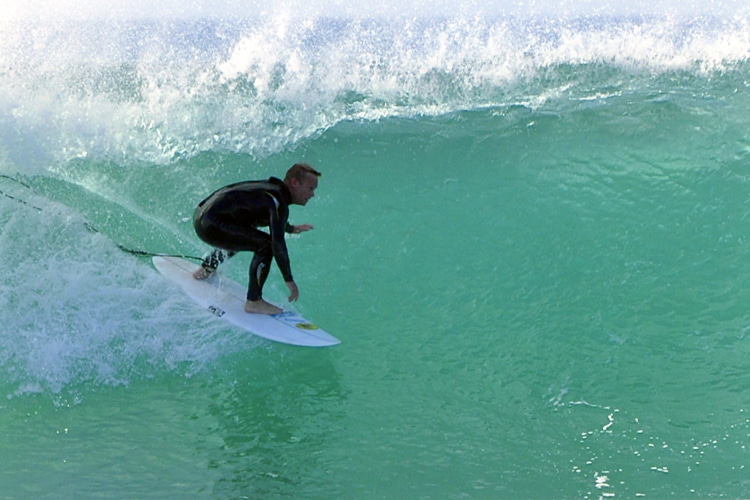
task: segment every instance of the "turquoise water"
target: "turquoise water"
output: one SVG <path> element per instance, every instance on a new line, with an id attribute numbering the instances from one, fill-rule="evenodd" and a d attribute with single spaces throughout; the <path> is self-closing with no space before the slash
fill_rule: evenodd
<path id="1" fill-rule="evenodd" d="M 0 26 L 0 305 L 0 498 L 419 499 L 741 498 L 750 495 L 747 470 L 750 436 L 748 201 L 750 178 L 750 16 L 741 12 L 725 16 L 475 16 L 358 18 L 259 16 L 243 19 L 6 20 Z M 300 159 L 323 171 L 316 197 L 305 207 L 292 207 L 291 222 L 314 224 L 315 230 L 287 241 L 301 299 L 292 306 L 343 341 L 332 349 L 306 349 L 268 342 L 241 332 L 196 306 L 155 271 L 148 259 L 125 253 L 118 247 L 198 256 L 207 250 L 190 229 L 193 205 L 227 182 L 279 175 Z M 284 300 L 286 288 L 275 268 L 265 289 L 269 299 Z M 249 256 L 240 254 L 222 270 L 244 282 Z"/>

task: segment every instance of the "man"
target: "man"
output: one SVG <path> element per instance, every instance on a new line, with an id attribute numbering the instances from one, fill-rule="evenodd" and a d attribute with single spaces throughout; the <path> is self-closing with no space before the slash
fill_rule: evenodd
<path id="1" fill-rule="evenodd" d="M 297 300 L 299 292 L 292 275 L 285 239 L 285 232 L 297 234 L 313 229 L 312 225 L 306 224 L 294 226 L 288 223 L 289 205 L 305 205 L 313 196 L 321 174 L 308 164 L 300 163 L 292 166 L 287 172 L 284 181 L 273 177 L 265 181 L 250 181 L 237 183 L 221 188 L 200 203 L 195 211 L 193 220 L 196 233 L 205 242 L 216 248 L 204 259 L 201 267 L 194 274 L 195 279 L 206 279 L 214 273 L 219 264 L 241 251 L 253 251 L 254 255 L 249 270 L 249 285 L 244 310 L 249 313 L 276 314 L 284 311 L 262 299 L 262 289 L 269 273 L 271 261 L 275 259 L 290 293 L 289 302 Z M 268 234 L 257 228 L 269 226 Z"/>

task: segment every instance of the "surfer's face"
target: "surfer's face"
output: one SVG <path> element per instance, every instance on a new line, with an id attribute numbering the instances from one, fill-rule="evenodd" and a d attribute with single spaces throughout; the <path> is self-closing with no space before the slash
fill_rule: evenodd
<path id="1" fill-rule="evenodd" d="M 304 205 L 314 196 L 314 192 L 318 184 L 318 178 L 313 175 L 305 175 L 301 182 L 294 178 L 291 181 L 290 191 L 292 196 L 292 204 Z"/>

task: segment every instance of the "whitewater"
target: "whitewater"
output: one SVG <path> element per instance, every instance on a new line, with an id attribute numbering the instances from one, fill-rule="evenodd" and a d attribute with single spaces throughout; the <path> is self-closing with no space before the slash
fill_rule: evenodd
<path id="1" fill-rule="evenodd" d="M 750 495 L 747 466 L 750 430 L 748 209 L 750 173 L 750 10 L 740 2 L 704 4 L 632 3 L 612 7 L 589 3 L 381 4 L 362 8 L 329 3 L 167 2 L 154 7 L 142 2 L 69 4 L 32 1 L 0 8 L 0 499 L 177 498 L 435 499 L 742 498 Z M 207 194 L 228 183 L 279 176 L 300 160 L 323 172 L 315 197 L 304 207 L 292 207 L 291 224 L 313 223 L 315 230 L 286 240 L 301 299 L 290 306 L 343 341 L 333 348 L 307 350 L 250 336 L 201 309 L 160 275 L 140 252 L 202 256 L 208 249 L 192 232 L 192 210 Z M 236 256 L 221 270 L 244 284 L 250 255 Z M 287 289 L 275 267 L 265 288 L 269 299 L 283 303 Z"/>

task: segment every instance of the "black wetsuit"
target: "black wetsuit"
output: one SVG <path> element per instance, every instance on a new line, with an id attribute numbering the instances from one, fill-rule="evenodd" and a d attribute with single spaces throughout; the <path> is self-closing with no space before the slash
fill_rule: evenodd
<path id="1" fill-rule="evenodd" d="M 227 258 L 240 251 L 251 251 L 255 253 L 249 269 L 249 284 L 247 299 L 253 301 L 259 300 L 262 295 L 262 289 L 268 275 L 271 262 L 274 258 L 285 281 L 293 281 L 285 239 L 285 232 L 291 232 L 293 228 L 288 222 L 291 195 L 286 185 L 279 179 L 272 177 L 266 181 L 250 181 L 237 183 L 221 188 L 202 201 L 196 208 L 193 219 L 194 227 L 197 234 L 203 241 L 221 250 L 227 250 Z M 225 258 L 221 252 L 214 251 L 203 262 L 205 268 L 214 268 Z M 268 226 L 270 234 L 256 229 Z"/>

